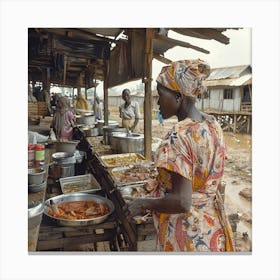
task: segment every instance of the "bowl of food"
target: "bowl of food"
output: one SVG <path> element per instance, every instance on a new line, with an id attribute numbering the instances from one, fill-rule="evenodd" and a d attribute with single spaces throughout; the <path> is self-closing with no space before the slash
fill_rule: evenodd
<path id="1" fill-rule="evenodd" d="M 44 208 L 44 213 L 47 217 L 52 219 L 60 225 L 65 226 L 82 226 L 86 225 L 99 224 L 105 221 L 113 212 L 115 208 L 113 203 L 108 199 L 104 197 L 98 195 L 82 193 L 71 193 L 69 194 L 65 194 L 53 197 L 45 201 Z"/>
<path id="2" fill-rule="evenodd" d="M 32 169 L 28 169 L 28 185 L 37 185 L 43 183 L 45 181 L 45 177 L 46 171 L 42 168 L 30 168 Z"/>

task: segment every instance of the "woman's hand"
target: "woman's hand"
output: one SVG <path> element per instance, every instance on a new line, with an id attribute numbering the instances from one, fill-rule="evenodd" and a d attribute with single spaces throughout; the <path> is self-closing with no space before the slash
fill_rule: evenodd
<path id="1" fill-rule="evenodd" d="M 123 208 L 123 210 L 128 219 L 132 219 L 135 216 L 145 214 L 145 211 L 146 209 L 144 205 L 144 200 L 142 199 L 135 199 L 130 202 L 126 203 Z"/>

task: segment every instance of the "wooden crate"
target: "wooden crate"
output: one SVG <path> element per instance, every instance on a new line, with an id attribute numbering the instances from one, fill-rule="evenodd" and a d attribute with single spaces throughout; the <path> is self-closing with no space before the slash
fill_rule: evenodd
<path id="1" fill-rule="evenodd" d="M 28 102 L 28 116 L 30 117 L 34 117 L 38 115 L 38 107 L 37 102 Z"/>
<path id="2" fill-rule="evenodd" d="M 44 116 L 48 115 L 48 106 L 46 102 L 28 102 L 28 116 L 31 117 L 40 116 Z"/>
<path id="3" fill-rule="evenodd" d="M 38 115 L 45 116 L 48 114 L 48 104 L 45 102 L 37 102 L 38 106 Z"/>

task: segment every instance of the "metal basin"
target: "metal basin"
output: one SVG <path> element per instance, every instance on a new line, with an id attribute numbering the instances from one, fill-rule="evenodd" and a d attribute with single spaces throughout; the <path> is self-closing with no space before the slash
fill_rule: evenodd
<path id="1" fill-rule="evenodd" d="M 139 153 L 143 154 L 144 150 L 144 135 L 142 134 L 130 133 L 132 134 L 122 133 L 113 133 L 111 140 L 111 142 L 112 150 L 118 153 Z"/>
<path id="2" fill-rule="evenodd" d="M 54 141 L 54 147 L 56 152 L 61 152 L 74 153 L 79 142 L 80 141 Z"/>
<path id="3" fill-rule="evenodd" d="M 76 118 L 76 123 L 79 124 L 94 125 L 95 125 L 95 116 L 93 115 L 77 115 Z"/>
<path id="4" fill-rule="evenodd" d="M 44 208 L 43 204 L 41 202 L 37 201 L 32 201 L 28 203 L 28 228 L 32 228 L 37 226 L 41 223 L 42 215 Z"/>
<path id="5" fill-rule="evenodd" d="M 65 194 L 54 197 L 49 199 L 45 201 L 44 208 L 44 214 L 50 218 L 56 221 L 59 225 L 66 226 L 82 226 L 95 224 L 99 224 L 103 222 L 108 218 L 110 214 L 112 214 L 115 208 L 113 202 L 108 199 L 101 196 L 91 194 L 79 193 L 73 193 L 69 194 Z M 60 218 L 56 218 L 48 214 L 48 210 L 49 210 L 51 206 L 50 201 L 52 200 L 57 205 L 64 202 L 77 201 L 94 201 L 98 203 L 106 203 L 110 209 L 110 211 L 105 215 L 100 217 L 88 219 L 76 220 L 71 220 Z"/>

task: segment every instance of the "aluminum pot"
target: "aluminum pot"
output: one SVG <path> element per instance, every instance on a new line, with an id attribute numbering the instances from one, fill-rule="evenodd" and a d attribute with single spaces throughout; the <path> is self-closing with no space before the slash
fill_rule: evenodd
<path id="1" fill-rule="evenodd" d="M 43 183 L 45 178 L 46 172 L 43 168 L 32 168 L 28 170 L 28 184 L 31 185 L 37 185 Z"/>
<path id="2" fill-rule="evenodd" d="M 81 129 L 85 134 L 86 137 L 98 136 L 99 134 L 99 128 L 98 128 L 94 126 L 84 126 L 86 127 L 82 127 Z"/>
<path id="3" fill-rule="evenodd" d="M 104 121 L 102 120 L 98 120 L 95 126 L 96 127 L 99 129 L 99 135 L 102 136 L 103 136 L 103 128 L 105 125 Z M 119 127 L 119 125 L 117 121 L 113 121 L 109 120 L 108 122 L 108 126 L 111 127 Z"/>
<path id="4" fill-rule="evenodd" d="M 44 214 L 50 218 L 55 220 L 59 225 L 66 226 L 82 226 L 95 224 L 99 224 L 106 220 L 110 214 L 112 214 L 115 208 L 113 202 L 108 199 L 101 196 L 97 195 L 82 193 L 71 193 L 69 194 L 65 194 L 54 197 L 51 198 L 45 201 L 44 208 Z M 64 202 L 77 201 L 94 201 L 98 203 L 105 203 L 109 206 L 110 210 L 106 215 L 100 217 L 87 219 L 74 220 L 70 220 L 61 218 L 56 218 L 48 214 L 49 209 L 52 207 L 51 204 L 51 199 L 53 203 L 57 205 Z"/>
<path id="5" fill-rule="evenodd" d="M 93 115 L 76 115 L 76 123 L 79 124 L 94 125 L 95 125 L 95 116 Z"/>
<path id="6" fill-rule="evenodd" d="M 142 134 L 130 133 L 132 134 L 122 133 L 113 133 L 111 140 L 112 144 L 112 150 L 118 153 L 139 153 L 143 154 L 144 150 L 144 135 Z"/>
<path id="7" fill-rule="evenodd" d="M 126 132 L 126 128 L 122 127 L 118 127 L 104 126 L 103 129 L 103 140 L 105 145 L 111 145 L 111 140 L 113 131 L 114 132 L 124 132 L 122 133 Z"/>
<path id="8" fill-rule="evenodd" d="M 56 181 L 60 178 L 68 177 L 76 175 L 75 174 L 75 168 L 76 158 L 74 154 L 63 152 L 57 152 L 52 155 L 52 159 L 54 163 L 54 164 L 50 166 L 50 173 Z"/>

